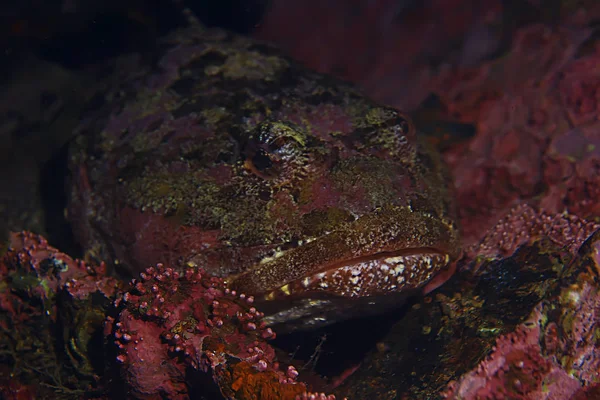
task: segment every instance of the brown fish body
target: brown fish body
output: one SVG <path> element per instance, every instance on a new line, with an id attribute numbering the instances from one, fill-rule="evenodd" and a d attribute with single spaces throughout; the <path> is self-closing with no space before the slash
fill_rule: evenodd
<path id="1" fill-rule="evenodd" d="M 419 142 L 411 122 L 396 110 L 376 104 L 347 83 L 308 70 L 285 57 L 272 47 L 223 32 L 191 28 L 174 33 L 162 41 L 156 64 L 135 72 L 136 78 L 124 82 L 105 105 L 90 113 L 79 128 L 81 135 L 71 155 L 73 182 L 69 215 L 89 255 L 115 261 L 133 275 L 157 261 L 174 266 L 197 265 L 216 275 L 227 277 L 231 288 L 273 305 L 272 324 L 297 320 L 295 326 L 312 327 L 352 315 L 353 304 L 364 303 L 371 309 L 383 299 L 399 298 L 425 285 L 458 254 L 459 243 L 448 180 L 437 154 Z M 342 304 L 346 312 L 336 312 Z"/>

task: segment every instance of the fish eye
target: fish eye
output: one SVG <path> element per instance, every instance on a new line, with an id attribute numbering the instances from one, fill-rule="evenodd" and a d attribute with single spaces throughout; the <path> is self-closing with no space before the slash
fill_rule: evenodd
<path id="1" fill-rule="evenodd" d="M 265 171 L 269 169 L 273 166 L 273 162 L 266 151 L 260 148 L 254 155 L 251 160 L 253 165 L 257 170 L 261 171 Z"/>
<path id="2" fill-rule="evenodd" d="M 305 148 L 306 139 L 304 133 L 296 126 L 290 123 L 283 122 L 265 121 L 257 126 L 250 136 L 244 152 L 246 157 L 245 167 L 256 175 L 266 179 L 273 178 L 284 170 L 288 166 L 298 162 L 303 159 L 303 152 Z"/>

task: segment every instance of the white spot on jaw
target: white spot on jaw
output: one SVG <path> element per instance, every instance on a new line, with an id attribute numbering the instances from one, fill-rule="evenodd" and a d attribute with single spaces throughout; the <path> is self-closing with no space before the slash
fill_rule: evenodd
<path id="1" fill-rule="evenodd" d="M 379 258 L 359 262 L 355 264 L 350 263 L 342 267 L 306 277 L 295 283 L 308 290 L 332 291 L 339 295 L 353 298 L 369 296 L 374 293 L 399 292 L 409 287 L 417 287 L 430 280 L 433 274 L 432 270 L 449 259 L 448 255 L 429 254 L 421 254 L 390 257 L 385 259 Z"/>
<path id="2" fill-rule="evenodd" d="M 401 262 L 405 260 L 405 257 L 403 256 L 397 256 L 395 257 L 390 257 L 385 259 L 385 263 L 386 262 L 390 264 L 396 264 Z"/>
<path id="3" fill-rule="evenodd" d="M 401 263 L 393 269 L 398 274 L 402 275 L 403 274 L 405 269 L 405 265 L 402 263 Z"/>

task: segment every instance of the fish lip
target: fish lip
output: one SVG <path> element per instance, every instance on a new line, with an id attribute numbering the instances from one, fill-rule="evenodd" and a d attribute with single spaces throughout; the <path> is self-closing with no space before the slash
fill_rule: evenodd
<path id="1" fill-rule="evenodd" d="M 368 297 L 389 294 L 418 289 L 428 283 L 439 271 L 444 269 L 450 262 L 450 254 L 439 249 L 426 247 L 418 248 L 404 248 L 399 250 L 378 252 L 340 261 L 332 265 L 328 264 L 306 276 L 291 281 L 261 296 L 266 301 L 305 295 L 310 293 L 343 297 Z M 362 275 L 369 275 L 368 280 L 375 285 L 371 289 L 363 287 L 358 283 Z"/>
<path id="2" fill-rule="evenodd" d="M 342 260 L 332 265 L 326 265 L 320 270 L 316 270 L 315 273 L 328 271 L 340 268 L 346 265 L 359 263 L 364 261 L 373 260 L 381 260 L 401 256 L 416 256 L 426 254 L 448 255 L 448 253 L 436 248 L 430 247 L 414 247 L 412 248 L 400 248 L 396 250 L 378 251 L 370 253 L 366 253 L 360 256 Z"/>
<path id="3" fill-rule="evenodd" d="M 393 206 L 364 215 L 351 223 L 343 229 L 337 229 L 313 239 L 308 242 L 284 252 L 279 256 L 264 260 L 242 272 L 227 278 L 228 287 L 241 293 L 260 296 L 324 270 L 329 270 L 343 263 L 356 262 L 371 258 L 380 258 L 392 255 L 410 255 L 433 254 L 454 259 L 458 250 L 459 245 L 457 233 L 444 221 L 436 216 L 421 212 L 415 212 L 409 207 Z"/>

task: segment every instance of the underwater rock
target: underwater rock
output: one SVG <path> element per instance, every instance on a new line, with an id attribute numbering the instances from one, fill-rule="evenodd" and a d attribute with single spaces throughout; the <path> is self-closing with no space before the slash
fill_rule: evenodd
<path id="1" fill-rule="evenodd" d="M 0 359 L 9 369 L 3 372 L 2 380 L 6 379 L 4 372 L 21 385 L 29 385 L 41 398 L 59 393 L 82 395 L 99 387 L 99 377 L 105 372 L 102 330 L 106 313 L 120 285 L 119 281 L 106 275 L 105 265 L 93 266 L 72 258 L 49 245 L 43 237 L 28 232 L 12 233 L 0 263 L 0 310 L 0 327 Z"/>
<path id="2" fill-rule="evenodd" d="M 598 252 L 600 231 L 596 231 L 584 243 L 582 238 L 573 242 L 559 242 L 543 235 L 529 239 L 518 247 L 514 253 L 503 258 L 483 258 L 466 265 L 459 263 L 459 271 L 440 289 L 414 304 L 404 315 L 400 314 L 394 326 L 362 363 L 361 367 L 334 392 L 340 395 L 354 394 L 360 398 L 462 398 L 569 399 L 599 380 L 599 349 L 595 336 L 598 331 L 598 306 L 600 299 Z M 576 244 L 579 251 L 572 251 Z"/>
<path id="3" fill-rule="evenodd" d="M 527 319 L 516 327 L 513 332 L 498 337 L 491 353 L 474 368 L 449 385 L 443 395 L 448 399 L 512 398 L 517 399 L 576 399 L 590 392 L 590 388 L 597 386 L 600 379 L 600 352 L 597 336 L 600 331 L 600 289 L 598 285 L 598 275 L 600 271 L 600 230 L 583 243 L 577 258 L 563 272 L 560 292 L 537 305 Z"/>
<path id="4" fill-rule="evenodd" d="M 230 399 L 254 399 L 259 392 L 260 398 L 287 399 L 292 400 L 308 391 L 306 385 L 296 380 L 298 372 L 292 365 L 283 370 L 277 361 L 274 350 L 265 340 L 275 338 L 275 333 L 263 323 L 261 313 L 253 306 L 254 298 L 226 289 L 222 279 L 208 276 L 199 268 L 189 267 L 182 273 L 161 265 L 147 269 L 133 284 L 133 288 L 123 295 L 121 303 L 124 307 L 117 318 L 111 322 L 119 351 L 117 359 L 123 366 L 124 375 L 132 394 L 137 398 L 157 398 L 184 399 L 189 398 L 189 386 L 182 377 L 195 381 L 194 372 L 186 372 L 187 367 L 196 373 L 210 371 L 224 397 Z"/>
<path id="5" fill-rule="evenodd" d="M 253 306 L 254 298 L 227 289 L 222 279 L 209 276 L 196 267 L 189 267 L 181 273 L 160 265 L 149 268 L 127 288 L 122 282 L 107 276 L 105 264 L 95 267 L 73 259 L 49 245 L 43 237 L 26 232 L 11 234 L 11 240 L 0 262 L 0 308 L 3 312 L 0 321 L 0 356 L 5 368 L 0 369 L 0 393 L 8 397 L 35 393 L 36 398 L 115 398 L 126 394 L 127 398 L 152 399 L 187 399 L 195 393 L 216 396 L 220 392 L 224 398 L 231 399 L 264 399 L 315 399 L 335 400 L 335 396 L 312 392 L 308 386 L 297 379 L 299 374 L 294 366 L 281 367 L 272 347 L 266 342 L 276 334 L 262 322 L 262 313 Z M 218 385 L 211 389 L 211 378 Z"/>

